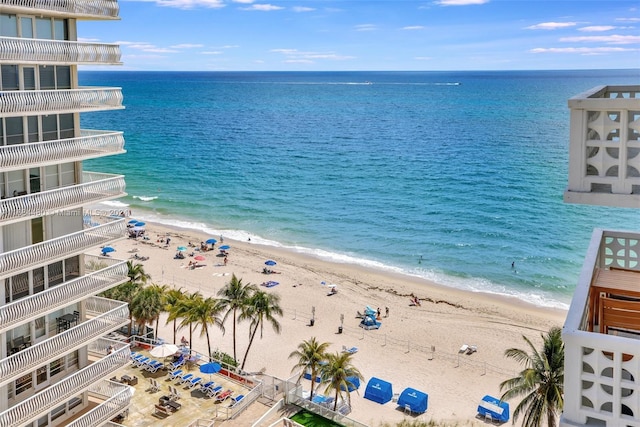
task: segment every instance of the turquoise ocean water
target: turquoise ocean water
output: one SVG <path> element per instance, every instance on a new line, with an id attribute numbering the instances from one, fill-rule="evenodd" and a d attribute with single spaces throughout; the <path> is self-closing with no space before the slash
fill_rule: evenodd
<path id="1" fill-rule="evenodd" d="M 123 87 L 125 110 L 83 114 L 82 128 L 125 131 L 127 154 L 88 161 L 85 169 L 126 174 L 128 196 L 111 204 L 117 208 L 128 204 L 136 218 L 201 229 L 204 237 L 219 235 L 289 248 L 337 262 L 350 262 L 423 277 L 451 287 L 512 295 L 541 306 L 568 307 L 593 227 L 638 230 L 640 212 L 635 210 L 563 204 L 562 196 L 567 180 L 569 125 L 568 99 L 597 85 L 638 84 L 639 70 L 600 70 L 592 71 L 440 72 L 228 72 L 80 72 L 80 85 Z"/>

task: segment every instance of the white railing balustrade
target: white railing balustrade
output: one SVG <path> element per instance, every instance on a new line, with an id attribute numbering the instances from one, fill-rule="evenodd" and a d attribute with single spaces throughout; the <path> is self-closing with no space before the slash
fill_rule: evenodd
<path id="1" fill-rule="evenodd" d="M 0 414 L 0 427 L 23 425 L 38 418 L 88 388 L 98 381 L 107 377 L 130 362 L 130 350 L 127 345 L 116 350 L 107 356 L 59 382 L 47 388 L 41 392 L 19 403 Z"/>
<path id="2" fill-rule="evenodd" d="M 77 112 L 122 109 L 123 94 L 120 88 L 87 88 L 56 90 L 5 91 L 0 91 L 0 114 L 5 117 L 14 116 L 19 116 L 30 113 L 46 114 L 53 113 L 70 113 Z"/>
<path id="3" fill-rule="evenodd" d="M 45 290 L 41 292 L 0 307 L 0 333 L 14 328 L 18 325 L 57 310 L 59 307 L 68 306 L 91 296 L 107 290 L 128 280 L 128 270 L 126 261 L 118 260 L 118 262 L 104 268 Z"/>
<path id="4" fill-rule="evenodd" d="M 87 204 L 103 201 L 123 196 L 125 192 L 125 181 L 123 175 L 102 174 L 87 172 L 83 174 L 83 183 L 25 195 L 7 198 L 0 200 L 0 224 L 18 221 L 22 221 L 26 219 L 54 214 L 62 210 L 66 210 Z"/>
<path id="5" fill-rule="evenodd" d="M 67 427 L 89 427 L 101 425 L 106 421 L 108 421 L 124 411 L 130 406 L 133 395 L 133 388 L 126 385 L 103 380 L 95 384 L 89 388 L 89 395 L 94 399 L 104 401 L 96 407 L 67 425 Z"/>
<path id="6" fill-rule="evenodd" d="M 94 297 L 87 300 L 88 313 L 94 317 L 48 339 L 33 345 L 19 352 L 0 360 L 0 386 L 6 384 L 11 381 L 50 361 L 58 358 L 65 354 L 87 345 L 90 341 L 129 323 L 129 312 L 127 303 L 103 298 Z"/>
<path id="7" fill-rule="evenodd" d="M 23 271 L 27 271 L 38 265 L 42 265 L 83 253 L 93 248 L 110 243 L 125 236 L 126 226 L 125 218 L 123 218 L 77 232 L 18 249 L 0 253 L 0 279 L 6 278 Z"/>
<path id="8" fill-rule="evenodd" d="M 117 18 L 119 13 L 119 6 L 117 0 L 2 0 L 3 7 L 10 10 L 15 9 L 24 13 L 32 13 L 37 10 L 53 12 L 79 17 L 110 18 Z"/>
<path id="9" fill-rule="evenodd" d="M 109 155 L 124 153 L 124 138 L 122 132 L 94 130 L 81 130 L 81 137 L 34 143 L 0 146 L 0 168 L 5 170 L 25 169 L 31 167 L 57 163 L 63 160 L 66 162 L 94 158 Z"/>
<path id="10" fill-rule="evenodd" d="M 80 64 L 120 64 L 121 55 L 119 46 L 114 44 L 94 43 L 54 40 L 7 37 L 0 37 L 0 62 L 11 63 L 37 62 L 41 64 L 75 63 Z"/>

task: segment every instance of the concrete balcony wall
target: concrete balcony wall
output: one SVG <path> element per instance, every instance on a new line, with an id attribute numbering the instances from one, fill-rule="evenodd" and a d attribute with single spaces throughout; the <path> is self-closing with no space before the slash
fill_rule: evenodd
<path id="1" fill-rule="evenodd" d="M 0 253 L 0 279 L 6 278 L 16 274 L 66 258 L 84 253 L 93 248 L 108 244 L 125 237 L 126 225 L 125 219 L 123 218 L 77 232 L 18 249 Z"/>
<path id="2" fill-rule="evenodd" d="M 11 117 L 41 114 L 57 114 L 122 109 L 123 96 L 120 88 L 85 88 L 61 90 L 4 91 L 0 91 L 0 114 L 5 117 Z"/>
<path id="3" fill-rule="evenodd" d="M 9 427 L 23 425 L 39 418 L 44 414 L 75 396 L 88 389 L 98 381 L 109 376 L 119 369 L 130 363 L 130 350 L 128 345 L 124 345 L 108 355 L 50 387 L 1 413 L 0 414 L 0 427 Z"/>
<path id="4" fill-rule="evenodd" d="M 640 86 L 601 86 L 569 99 L 570 117 L 569 179 L 567 190 L 564 194 L 564 202 L 623 207 L 640 208 Z"/>
<path id="5" fill-rule="evenodd" d="M 16 13 L 34 13 L 39 12 L 44 15 L 71 17 L 78 19 L 118 19 L 119 7 L 117 0 L 2 0 L 2 9 Z"/>
<path id="6" fill-rule="evenodd" d="M 98 173 L 83 172 L 83 184 L 64 187 L 0 200 L 0 225 L 23 221 L 27 219 L 51 215 L 64 210 L 68 210 L 88 204 L 100 202 L 124 196 L 125 185 L 124 176 Z"/>
<path id="7" fill-rule="evenodd" d="M 97 297 L 93 297 L 86 300 L 85 305 L 87 314 L 89 318 L 78 325 L 12 355 L 0 360 L 0 386 L 4 385 L 37 368 L 70 352 L 85 346 L 89 342 L 98 338 L 129 323 L 129 312 L 127 303 Z"/>
<path id="8" fill-rule="evenodd" d="M 44 291 L 5 305 L 0 306 L 0 333 L 4 332 L 29 321 L 57 310 L 60 307 L 68 306 L 118 285 L 128 280 L 128 270 L 127 261 L 103 258 L 98 261 L 105 266 L 98 270 L 48 289 Z M 98 257 L 85 256 L 85 264 L 89 261 L 95 261 Z"/>
<path id="9" fill-rule="evenodd" d="M 121 56 L 119 45 L 112 44 L 54 40 L 7 37 L 0 37 L 0 63 L 11 64 L 65 65 L 72 64 L 90 64 L 119 65 Z"/>
<path id="10" fill-rule="evenodd" d="M 0 169 L 6 171 L 45 166 L 65 162 L 78 161 L 105 156 L 124 153 L 124 138 L 122 132 L 94 130 L 81 130 L 81 137 L 34 143 L 0 146 Z"/>
<path id="11" fill-rule="evenodd" d="M 640 427 L 640 340 L 636 339 L 588 331 L 588 319 L 595 314 L 589 312 L 589 291 L 597 270 L 613 267 L 636 271 L 640 271 L 640 233 L 596 229 L 593 233 L 574 295 L 565 323 L 562 334 L 565 345 L 565 357 L 564 408 L 560 423 L 562 427 L 595 425 L 610 427 L 627 426 Z"/>

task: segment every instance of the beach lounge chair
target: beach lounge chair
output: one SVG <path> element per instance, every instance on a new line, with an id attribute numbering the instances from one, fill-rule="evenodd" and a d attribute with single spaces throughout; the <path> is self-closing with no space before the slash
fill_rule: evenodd
<path id="1" fill-rule="evenodd" d="M 189 380 L 187 385 L 188 389 L 192 389 L 194 388 L 202 382 L 202 378 L 200 377 L 195 377 Z"/>
<path id="2" fill-rule="evenodd" d="M 170 386 L 169 387 L 169 398 L 172 400 L 176 400 L 180 399 L 181 396 L 176 387 Z"/>
<path id="3" fill-rule="evenodd" d="M 228 398 L 232 396 L 233 391 L 229 389 L 226 390 L 219 394 L 215 397 L 215 402 L 217 403 L 222 402 Z"/>
<path id="4" fill-rule="evenodd" d="M 152 373 L 155 373 L 164 366 L 163 363 L 160 362 L 155 360 L 150 361 L 145 367 L 146 370 Z"/>
<path id="5" fill-rule="evenodd" d="M 216 387 L 215 386 L 215 382 L 213 381 L 208 381 L 210 382 L 202 383 L 200 384 L 200 388 L 199 390 L 204 394 L 206 394 L 207 390 L 207 389 Z"/>
<path id="6" fill-rule="evenodd" d="M 134 365 L 141 368 L 145 366 L 151 359 L 148 357 L 143 357 L 139 359 L 137 359 L 134 363 Z"/>
<path id="7" fill-rule="evenodd" d="M 149 378 L 150 388 L 149 386 L 149 391 L 154 392 L 156 392 L 160 390 L 160 386 L 155 379 L 151 378 Z"/>
<path id="8" fill-rule="evenodd" d="M 169 373 L 169 380 L 174 380 L 182 376 L 183 375 L 183 371 L 180 369 L 176 370 L 175 370 Z"/>
<path id="9" fill-rule="evenodd" d="M 231 397 L 231 402 L 229 406 L 229 408 L 231 408 L 237 405 L 244 397 L 244 396 L 245 395 L 241 394 L 233 397 Z"/>
<path id="10" fill-rule="evenodd" d="M 469 348 L 470 347 L 466 344 L 464 344 L 460 347 L 459 352 L 459 353 L 463 353 L 467 352 L 467 351 Z"/>
<path id="11" fill-rule="evenodd" d="M 184 365 L 185 361 L 184 354 L 181 354 L 177 360 L 169 364 L 169 369 L 174 370 Z"/>
<path id="12" fill-rule="evenodd" d="M 223 387 L 221 386 L 215 386 L 217 387 L 209 388 L 207 389 L 206 393 L 208 397 L 212 398 L 216 397 L 221 393 L 223 392 Z"/>
<path id="13" fill-rule="evenodd" d="M 353 354 L 357 352 L 358 350 L 358 348 L 356 347 L 347 348 L 347 347 L 343 345 L 342 348 L 342 352 L 345 353 L 349 353 Z"/>
<path id="14" fill-rule="evenodd" d="M 470 355 L 476 352 L 477 350 L 477 346 L 473 345 L 470 345 L 466 351 L 466 354 L 469 355 Z"/>
<path id="15" fill-rule="evenodd" d="M 176 383 L 178 385 L 180 385 L 191 380 L 193 378 L 193 374 L 189 373 L 188 373 L 184 375 L 180 377 L 179 377 Z"/>

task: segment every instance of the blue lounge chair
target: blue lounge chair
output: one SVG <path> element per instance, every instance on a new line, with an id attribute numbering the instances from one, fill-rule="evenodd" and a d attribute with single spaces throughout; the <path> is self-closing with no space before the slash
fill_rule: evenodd
<path id="1" fill-rule="evenodd" d="M 184 355 L 181 354 L 179 358 L 174 362 L 170 363 L 169 367 L 170 369 L 174 370 L 182 366 L 185 362 Z"/>
<path id="2" fill-rule="evenodd" d="M 189 373 L 186 374 L 178 378 L 178 380 L 175 384 L 180 385 L 186 382 L 191 380 L 193 378 L 193 374 Z"/>
<path id="3" fill-rule="evenodd" d="M 175 370 L 169 373 L 169 380 L 174 380 L 182 376 L 183 372 L 180 368 L 179 370 Z"/>
<path id="4" fill-rule="evenodd" d="M 135 363 L 133 364 L 137 367 L 142 367 L 147 364 L 146 363 L 150 361 L 150 358 L 148 357 L 143 357 L 139 359 L 136 359 Z"/>
<path id="5" fill-rule="evenodd" d="M 194 388 L 202 382 L 202 378 L 200 377 L 196 377 L 189 380 L 189 384 L 187 385 L 189 389 L 193 389 Z"/>
<path id="6" fill-rule="evenodd" d="M 208 381 L 210 382 L 200 384 L 200 391 L 205 394 L 208 388 L 212 388 L 215 387 L 215 382 L 211 381 Z"/>
<path id="7" fill-rule="evenodd" d="M 231 408 L 238 404 L 244 397 L 243 393 L 239 395 L 231 398 L 231 403 L 229 406 L 229 408 Z"/>
<path id="8" fill-rule="evenodd" d="M 206 391 L 207 396 L 213 398 L 223 391 L 223 387 L 222 386 L 218 386 L 216 387 L 207 389 L 207 393 Z"/>
<path id="9" fill-rule="evenodd" d="M 153 373 L 157 372 L 160 369 L 164 366 L 163 363 L 159 362 L 160 361 L 153 360 L 146 365 L 145 369 L 150 372 Z"/>

